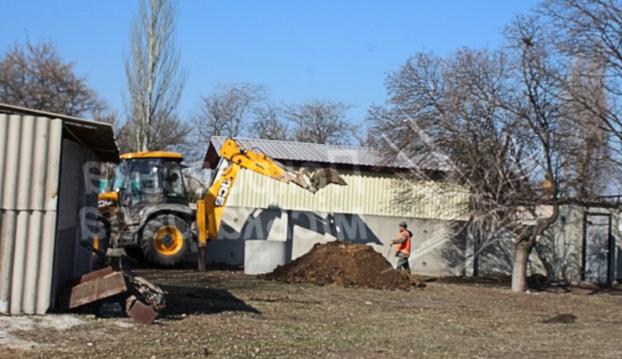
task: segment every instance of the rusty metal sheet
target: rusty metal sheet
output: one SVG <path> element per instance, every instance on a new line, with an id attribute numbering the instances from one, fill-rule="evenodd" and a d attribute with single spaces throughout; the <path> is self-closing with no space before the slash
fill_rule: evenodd
<path id="1" fill-rule="evenodd" d="M 81 276 L 79 280 L 79 283 L 83 283 L 87 282 L 96 278 L 103 277 L 109 274 L 113 273 L 113 268 L 110 266 L 104 268 L 87 273 Z"/>
<path id="2" fill-rule="evenodd" d="M 69 309 L 70 309 L 118 294 L 126 292 L 127 288 L 124 276 L 122 272 L 113 272 L 102 277 L 98 277 L 83 283 L 74 286 L 71 290 L 69 301 Z"/>
<path id="3" fill-rule="evenodd" d="M 127 310 L 127 314 L 134 320 L 140 323 L 145 324 L 152 324 L 158 316 L 158 312 L 154 308 L 143 303 L 135 297 L 131 296 L 133 297 L 128 298 L 128 304 L 129 310 Z"/>

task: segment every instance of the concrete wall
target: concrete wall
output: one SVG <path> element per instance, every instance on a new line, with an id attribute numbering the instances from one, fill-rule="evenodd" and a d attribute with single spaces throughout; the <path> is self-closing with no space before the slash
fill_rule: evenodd
<path id="1" fill-rule="evenodd" d="M 334 213 L 282 210 L 278 208 L 254 209 L 239 207 L 228 207 L 225 212 L 218 240 L 209 243 L 207 249 L 208 261 L 242 266 L 245 256 L 245 240 L 264 240 L 284 242 L 288 251 L 287 258 L 292 260 L 308 252 L 314 244 L 335 240 L 346 240 L 370 245 L 395 265 L 396 259 L 393 252 L 388 257 L 389 241 L 396 236 L 399 221 L 406 220 L 413 233 L 413 251 L 409 262 L 415 273 L 437 276 L 472 274 L 472 244 L 464 234 L 464 222 L 410 218 Z M 622 250 L 622 238 L 618 213 L 609 209 L 572 206 L 562 206 L 559 220 L 540 240 L 530 255 L 529 274 L 547 274 L 554 279 L 575 283 L 581 281 L 582 265 L 583 221 L 584 213 L 612 213 L 612 235 L 616 244 L 614 258 L 615 278 L 622 279 L 622 263 L 620 254 Z M 512 236 L 502 233 L 487 244 L 480 254 L 480 275 L 511 275 L 514 244 Z"/>
<path id="2" fill-rule="evenodd" d="M 294 259 L 308 252 L 314 244 L 337 240 L 346 240 L 370 245 L 384 256 L 388 255 L 389 241 L 396 237 L 400 220 L 406 220 L 414 236 L 410 264 L 417 273 L 433 275 L 458 275 L 464 270 L 464 240 L 457 236 L 462 222 L 383 216 L 301 211 L 282 210 L 278 208 L 261 209 L 257 208 L 229 207 L 225 211 L 218 240 L 208 243 L 207 252 L 208 261 L 240 265 L 244 263 L 244 240 L 266 240 L 286 242 L 289 251 L 288 258 Z M 394 265 L 396 261 L 393 253 L 388 258 Z"/>
<path id="3" fill-rule="evenodd" d="M 622 279 L 622 233 L 620 229 L 619 212 L 613 209 L 598 207 L 588 207 L 573 205 L 565 205 L 560 207 L 559 219 L 538 241 L 529 258 L 528 274 L 538 274 L 547 275 L 550 279 L 575 283 L 580 282 L 583 268 L 584 214 L 588 213 L 611 214 L 612 221 L 611 232 L 615 245 L 613 260 L 615 279 Z M 480 255 L 480 273 L 484 275 L 511 274 L 514 243 L 514 239 L 511 235 L 500 233 L 497 237 L 488 242 Z M 473 253 L 471 240 L 466 243 L 466 274 L 472 274 L 472 259 Z"/>

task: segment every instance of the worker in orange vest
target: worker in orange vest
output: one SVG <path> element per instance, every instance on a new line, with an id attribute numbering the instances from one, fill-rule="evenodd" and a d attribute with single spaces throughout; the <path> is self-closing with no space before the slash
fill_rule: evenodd
<path id="1" fill-rule="evenodd" d="M 401 270 L 402 268 L 409 273 L 411 272 L 409 264 L 409 260 L 411 249 L 411 240 L 412 234 L 407 228 L 407 222 L 399 222 L 399 231 L 396 239 L 392 241 L 392 245 L 397 245 L 396 256 L 398 257 L 398 261 L 396 266 L 396 270 Z"/>

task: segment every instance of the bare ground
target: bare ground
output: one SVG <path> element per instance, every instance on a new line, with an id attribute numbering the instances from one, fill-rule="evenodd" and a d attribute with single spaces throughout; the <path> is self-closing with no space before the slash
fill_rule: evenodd
<path id="1" fill-rule="evenodd" d="M 99 319 L 85 315 L 77 316 L 81 324 L 57 328 L 52 325 L 16 325 L 10 332 L 10 340 L 0 341 L 0 358 L 21 357 L 143 358 L 212 357 L 368 357 L 381 358 L 404 357 L 491 357 L 496 358 L 565 357 L 622 358 L 622 297 L 617 291 L 593 293 L 587 289 L 571 293 L 550 293 L 514 294 L 500 285 L 491 284 L 432 282 L 426 288 L 407 291 L 344 288 L 332 285 L 288 284 L 263 280 L 234 271 L 223 270 L 198 273 L 191 270 L 143 270 L 138 273 L 159 284 L 169 291 L 169 312 L 158 324 L 149 326 L 135 324 L 125 318 Z M 577 318 L 574 323 L 544 323 L 559 314 L 571 314 Z"/>

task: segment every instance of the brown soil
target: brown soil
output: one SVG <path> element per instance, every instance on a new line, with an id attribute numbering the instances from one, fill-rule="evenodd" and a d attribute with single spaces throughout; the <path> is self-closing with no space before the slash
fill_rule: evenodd
<path id="1" fill-rule="evenodd" d="M 312 283 L 318 285 L 334 284 L 346 287 L 357 287 L 379 289 L 399 289 L 406 290 L 418 284 L 415 278 L 403 272 L 401 273 L 394 270 L 391 265 L 383 256 L 367 245 L 338 241 L 321 244 L 316 244 L 310 252 L 285 265 L 277 267 L 273 272 L 262 276 L 262 278 L 289 283 Z"/>

